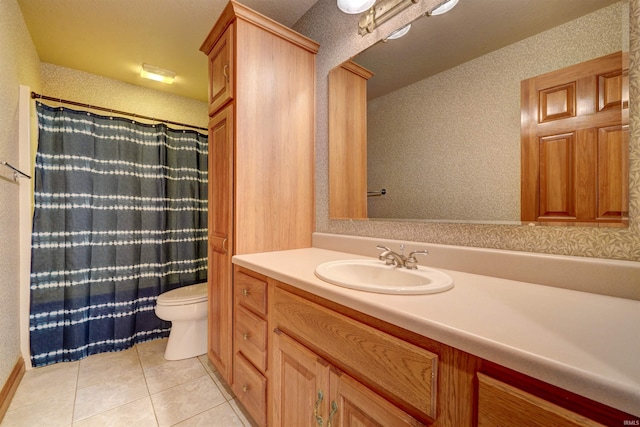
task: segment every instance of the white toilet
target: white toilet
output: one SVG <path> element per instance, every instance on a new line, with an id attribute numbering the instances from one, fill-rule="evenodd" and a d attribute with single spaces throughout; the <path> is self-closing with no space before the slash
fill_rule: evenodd
<path id="1" fill-rule="evenodd" d="M 205 354 L 207 350 L 207 331 L 208 295 L 207 282 L 198 284 L 182 287 L 163 293 L 158 297 L 155 312 L 160 319 L 173 322 L 164 356 L 168 360 L 179 360 Z"/>

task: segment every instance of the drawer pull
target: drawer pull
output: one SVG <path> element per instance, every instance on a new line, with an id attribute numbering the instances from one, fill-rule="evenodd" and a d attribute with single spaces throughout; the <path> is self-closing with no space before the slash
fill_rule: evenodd
<path id="1" fill-rule="evenodd" d="M 322 427 L 323 423 L 323 421 L 322 417 L 318 415 L 318 410 L 319 406 L 323 400 L 323 394 L 322 390 L 318 390 L 318 397 L 315 404 L 314 409 L 314 416 L 318 425 L 318 426 Z"/>
<path id="2" fill-rule="evenodd" d="M 249 293 L 248 289 L 244 288 L 243 290 L 242 288 L 241 294 L 242 292 L 242 296 L 247 297 Z"/>
<path id="3" fill-rule="evenodd" d="M 249 391 L 249 386 L 247 385 L 243 385 L 242 388 L 243 393 L 245 393 Z"/>
<path id="4" fill-rule="evenodd" d="M 244 333 L 242 334 L 243 340 L 247 341 L 249 339 L 250 335 L 249 333 Z"/>
<path id="5" fill-rule="evenodd" d="M 337 405 L 335 401 L 332 401 L 331 404 L 331 409 L 330 413 L 328 417 L 327 427 L 331 427 L 332 423 L 332 418 L 338 410 Z"/>

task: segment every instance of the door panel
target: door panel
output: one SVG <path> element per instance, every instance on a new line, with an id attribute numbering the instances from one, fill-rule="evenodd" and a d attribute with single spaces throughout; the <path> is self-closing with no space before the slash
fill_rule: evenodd
<path id="1" fill-rule="evenodd" d="M 619 52 L 522 81 L 521 142 L 522 146 L 521 163 L 521 217 L 522 221 L 537 221 L 564 224 L 575 222 L 585 223 L 625 223 L 628 206 L 628 144 L 624 129 L 628 120 L 628 55 Z"/>
<path id="2" fill-rule="evenodd" d="M 232 108 L 230 105 L 209 120 L 209 163 L 208 167 L 209 185 L 208 222 L 209 244 L 209 255 L 208 268 L 209 274 L 209 346 L 208 357 L 226 381 L 232 384 L 232 372 L 231 367 L 233 350 L 232 345 L 232 280 L 231 257 L 233 253 L 232 229 L 233 183 L 233 141 Z"/>

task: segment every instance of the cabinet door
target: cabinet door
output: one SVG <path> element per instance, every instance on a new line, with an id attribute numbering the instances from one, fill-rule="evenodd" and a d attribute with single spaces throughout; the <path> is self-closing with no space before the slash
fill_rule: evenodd
<path id="1" fill-rule="evenodd" d="M 516 426 L 544 427 L 603 427 L 603 425 L 587 418 L 523 391 L 517 388 L 480 373 L 477 373 L 479 386 L 478 397 L 478 427 L 487 427 Z"/>
<path id="2" fill-rule="evenodd" d="M 271 377 L 272 387 L 272 408 L 273 426 L 317 427 L 318 425 L 327 425 L 328 405 L 329 400 L 328 365 L 316 355 L 289 337 L 277 331 L 274 335 L 273 344 L 273 365 Z M 325 421 L 319 424 L 319 418 Z"/>
<path id="3" fill-rule="evenodd" d="M 387 426 L 391 427 L 412 426 L 425 426 L 420 422 L 347 375 L 331 369 L 330 378 L 331 401 L 330 406 L 332 412 L 330 422 L 330 427 L 347 427 L 351 426 L 374 427 Z"/>
<path id="4" fill-rule="evenodd" d="M 225 31 L 208 55 L 209 65 L 209 92 L 208 96 L 209 102 L 209 115 L 213 115 L 229 100 L 233 97 L 234 63 L 233 65 L 233 34 L 234 24 L 232 23 Z"/>
<path id="5" fill-rule="evenodd" d="M 208 206 L 208 239 L 209 307 L 208 320 L 209 324 L 208 357 L 226 381 L 231 384 L 232 371 L 231 367 L 233 350 L 232 345 L 233 336 L 232 331 L 232 278 L 231 257 L 233 253 L 232 213 L 233 193 L 233 119 L 231 105 L 210 119 L 209 125 Z"/>

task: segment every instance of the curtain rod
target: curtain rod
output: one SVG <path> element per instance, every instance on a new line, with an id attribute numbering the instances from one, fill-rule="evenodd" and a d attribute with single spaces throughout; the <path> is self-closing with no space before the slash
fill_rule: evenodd
<path id="1" fill-rule="evenodd" d="M 59 102 L 62 103 L 102 111 L 108 112 L 112 114 L 125 115 L 131 117 L 155 121 L 201 130 L 208 131 L 207 128 L 166 120 L 136 114 L 122 111 L 115 110 L 77 102 L 47 96 L 31 92 L 31 99 L 40 99 Z"/>

